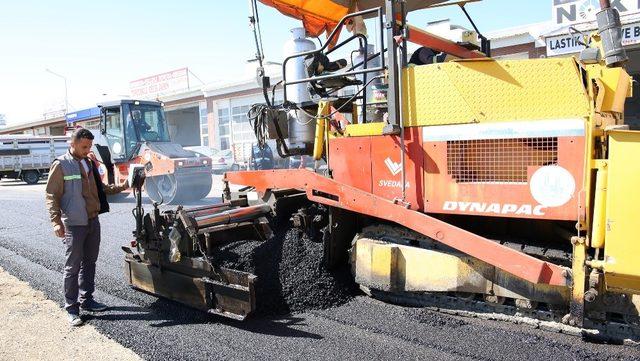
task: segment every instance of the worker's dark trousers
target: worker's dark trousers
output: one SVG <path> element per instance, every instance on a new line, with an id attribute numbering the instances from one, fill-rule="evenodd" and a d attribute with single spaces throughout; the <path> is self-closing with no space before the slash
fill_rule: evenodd
<path id="1" fill-rule="evenodd" d="M 98 257 L 100 241 L 100 224 L 97 216 L 89 221 L 87 226 L 65 226 L 66 263 L 65 261 L 64 276 L 65 309 L 68 311 L 78 311 L 79 305 L 78 295 L 80 298 L 80 303 L 91 299 L 95 288 L 95 264 Z"/>

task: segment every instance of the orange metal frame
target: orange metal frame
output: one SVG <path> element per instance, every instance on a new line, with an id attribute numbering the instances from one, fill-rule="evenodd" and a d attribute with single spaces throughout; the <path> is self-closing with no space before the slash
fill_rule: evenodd
<path id="1" fill-rule="evenodd" d="M 431 214 L 436 213 L 504 217 L 514 217 L 515 213 L 488 212 L 483 209 L 492 204 L 502 207 L 527 207 L 531 210 L 541 207 L 542 213 L 518 213 L 517 218 L 526 218 L 542 220 L 562 220 L 575 221 L 584 216 L 584 193 L 576 191 L 573 197 L 564 205 L 553 207 L 543 207 L 533 197 L 529 186 L 532 176 L 541 166 L 528 165 L 526 180 L 500 182 L 488 180 L 473 182 L 457 182 L 449 172 L 448 167 L 449 156 L 446 141 L 423 141 L 423 128 L 412 127 L 405 130 L 405 200 L 411 209 Z M 330 166 L 334 180 L 389 200 L 402 198 L 401 140 L 399 136 L 337 137 L 329 141 Z M 583 189 L 584 137 L 557 136 L 557 164 L 571 173 L 576 183 L 576 190 Z M 488 162 L 488 172 L 517 171 L 502 165 L 511 163 L 512 158 L 520 160 L 521 154 L 512 155 L 514 147 L 508 148 L 491 148 L 486 152 L 503 152 L 482 154 L 475 149 L 464 157 L 453 155 L 453 157 L 464 158 L 476 163 L 481 160 Z M 445 203 L 467 204 L 468 208 L 445 209 Z M 498 157 L 502 162 L 492 168 L 492 164 Z M 526 146 L 522 151 L 534 151 L 538 149 Z M 468 207 L 470 204 L 479 205 L 483 208 Z"/>
<path id="2" fill-rule="evenodd" d="M 390 200 L 319 175 L 309 170 L 270 170 L 262 171 L 233 172 L 225 174 L 225 179 L 233 184 L 250 185 L 263 194 L 268 190 L 277 189 L 299 189 L 306 192 L 308 199 L 315 202 L 394 222 L 420 233 L 457 250 L 481 260 L 532 283 L 559 286 L 566 286 L 568 282 L 564 268 L 538 259 L 501 245 L 495 242 L 452 225 L 420 212 L 406 208 Z"/>
<path id="3" fill-rule="evenodd" d="M 408 32 L 408 36 L 406 40 L 422 46 L 428 47 L 438 52 L 442 52 L 463 59 L 475 59 L 486 58 L 486 55 L 481 52 L 468 49 L 459 45 L 456 43 L 427 32 L 415 27 L 408 25 L 409 29 Z"/>

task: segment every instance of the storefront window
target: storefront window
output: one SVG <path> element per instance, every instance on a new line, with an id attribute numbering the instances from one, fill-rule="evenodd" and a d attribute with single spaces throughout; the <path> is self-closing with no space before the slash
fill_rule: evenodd
<path id="1" fill-rule="evenodd" d="M 252 145 L 256 143 L 256 139 L 253 128 L 247 114 L 254 104 L 264 103 L 264 98 L 260 95 L 255 96 L 221 99 L 216 101 L 217 113 L 217 118 L 215 128 L 215 138 L 210 139 L 210 146 L 217 147 L 222 150 L 231 150 L 237 162 L 247 162 L 250 156 Z M 280 102 L 281 96 L 279 90 L 276 95 L 276 99 Z"/>
<path id="2" fill-rule="evenodd" d="M 234 142 L 251 142 L 255 141 L 255 136 L 247 115 L 248 110 L 249 112 L 250 106 L 245 104 L 244 106 L 232 107 L 232 118 L 233 136 Z"/>
<path id="3" fill-rule="evenodd" d="M 207 106 L 206 102 L 199 102 L 199 118 L 200 128 L 201 140 L 201 144 L 207 147 L 209 142 L 208 139 L 208 115 Z"/>
<path id="4" fill-rule="evenodd" d="M 256 142 L 256 138 L 247 114 L 252 105 L 248 104 L 247 99 L 242 99 L 242 105 L 239 104 L 232 107 L 231 113 L 232 139 L 233 143 L 232 147 L 236 159 L 244 160 L 248 160 L 252 144 Z"/>
<path id="5" fill-rule="evenodd" d="M 231 144 L 230 135 L 230 125 L 229 108 L 218 108 L 218 136 L 220 143 L 220 150 L 226 150 L 230 148 L 230 142 Z"/>

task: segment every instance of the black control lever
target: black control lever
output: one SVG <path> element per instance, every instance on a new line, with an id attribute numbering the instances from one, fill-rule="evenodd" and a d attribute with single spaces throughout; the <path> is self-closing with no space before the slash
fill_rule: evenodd
<path id="1" fill-rule="evenodd" d="M 142 188 L 144 184 L 146 177 L 146 166 L 144 167 L 137 167 L 133 168 L 132 173 L 131 182 L 130 186 L 132 187 L 136 201 L 136 206 L 133 211 L 134 216 L 136 223 L 136 229 L 134 234 L 137 242 L 139 243 L 142 239 L 143 235 L 143 228 L 142 226 L 143 222 L 144 210 L 142 207 Z"/>

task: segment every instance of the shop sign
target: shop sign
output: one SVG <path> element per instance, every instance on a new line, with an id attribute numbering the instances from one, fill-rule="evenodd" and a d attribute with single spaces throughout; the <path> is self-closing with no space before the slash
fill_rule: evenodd
<path id="1" fill-rule="evenodd" d="M 580 43 L 583 42 L 583 37 L 578 34 L 570 35 L 564 34 L 546 38 L 547 56 L 554 56 L 577 53 L 584 49 L 586 47 Z M 622 30 L 622 41 L 624 46 L 631 45 L 640 43 L 640 23 L 635 23 L 631 24 L 623 25 Z"/>
<path id="2" fill-rule="evenodd" d="M 552 15 L 553 23 L 557 25 L 567 26 L 572 24 L 595 21 L 596 19 L 596 13 L 600 11 L 600 7 L 599 0 L 552 0 Z M 611 6 L 619 11 L 620 15 L 635 13 L 640 11 L 640 0 L 611 0 Z"/>
<path id="3" fill-rule="evenodd" d="M 188 75 L 188 68 L 183 68 L 147 77 L 130 82 L 130 91 L 133 98 L 138 99 L 154 99 L 161 95 L 164 95 L 187 89 L 189 88 Z"/>

